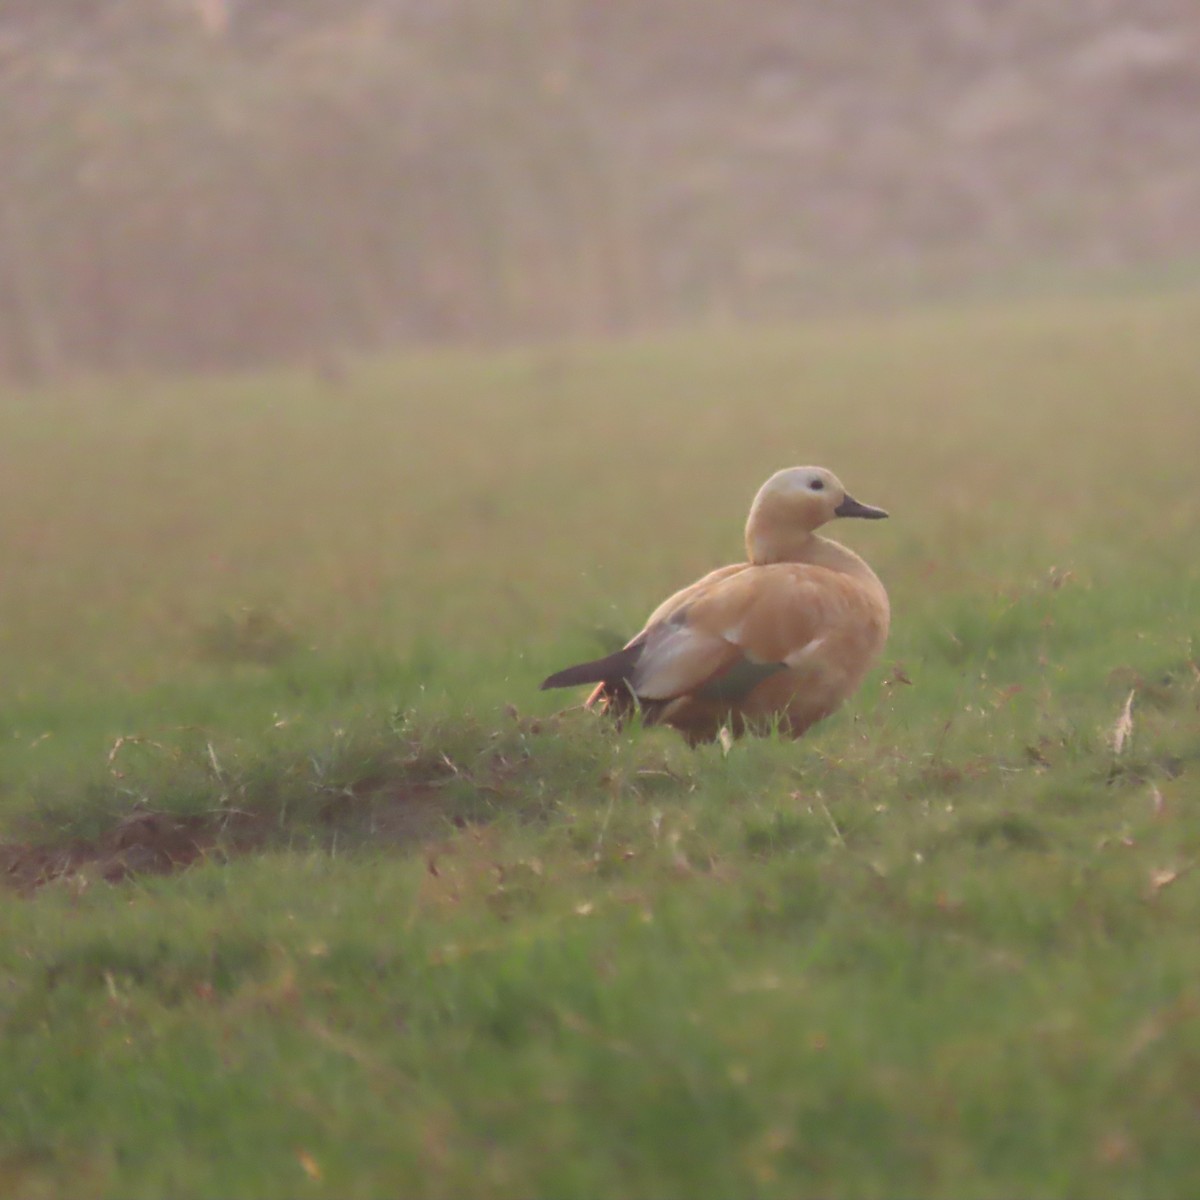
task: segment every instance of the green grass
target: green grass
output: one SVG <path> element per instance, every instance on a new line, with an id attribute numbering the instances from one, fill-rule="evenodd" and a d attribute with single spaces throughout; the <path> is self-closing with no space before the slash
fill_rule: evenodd
<path id="1" fill-rule="evenodd" d="M 973 309 L 782 330 L 468 357 L 429 354 L 365 367 L 337 391 L 297 377 L 86 384 L 55 394 L 7 395 L 0 406 L 0 815 L 12 888 L 0 898 L 0 1194 L 23 1197 L 817 1197 L 1183 1197 L 1200 1189 L 1200 870 L 1200 476 L 1200 297 L 1181 294 Z M 765 475 L 790 462 L 824 462 L 892 521 L 838 530 L 869 558 L 890 589 L 895 626 L 885 661 L 850 707 L 797 744 L 768 739 L 691 751 L 667 730 L 613 730 L 536 687 L 546 672 L 624 638 L 667 591 L 738 554 L 745 507 Z M 161 838 L 204 850 L 189 870 L 162 875 Z M 1131 691 L 1133 732 L 1119 755 L 1108 737 Z"/>

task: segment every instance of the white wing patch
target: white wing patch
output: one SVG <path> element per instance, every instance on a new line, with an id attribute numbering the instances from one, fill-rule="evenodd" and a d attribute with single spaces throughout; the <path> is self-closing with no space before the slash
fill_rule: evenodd
<path id="1" fill-rule="evenodd" d="M 743 619 L 720 634 L 721 638 L 730 643 L 737 646 L 741 646 L 746 630 L 746 621 Z"/>
<path id="2" fill-rule="evenodd" d="M 652 700 L 670 699 L 691 690 L 711 673 L 731 649 L 725 640 L 681 624 L 668 623 L 652 634 L 635 668 L 631 682 L 635 693 L 643 699 Z"/>
<path id="3" fill-rule="evenodd" d="M 827 640 L 824 635 L 813 639 L 789 653 L 783 660 L 789 668 L 796 669 L 802 666 L 818 653 Z"/>

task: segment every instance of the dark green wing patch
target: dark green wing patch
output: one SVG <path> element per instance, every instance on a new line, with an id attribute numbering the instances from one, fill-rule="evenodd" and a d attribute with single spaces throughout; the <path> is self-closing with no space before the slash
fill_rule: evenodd
<path id="1" fill-rule="evenodd" d="M 710 680 L 694 693 L 697 697 L 709 700 L 729 703 L 736 702 L 748 694 L 764 680 L 779 672 L 788 669 L 785 662 L 759 663 L 746 658 L 742 658 L 724 672 Z"/>

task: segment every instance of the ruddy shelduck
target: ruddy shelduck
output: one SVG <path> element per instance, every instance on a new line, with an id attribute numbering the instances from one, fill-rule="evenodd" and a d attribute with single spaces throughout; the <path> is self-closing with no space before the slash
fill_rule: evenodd
<path id="1" fill-rule="evenodd" d="M 886 518 L 887 511 L 855 501 L 829 470 L 808 466 L 783 469 L 764 482 L 752 503 L 744 535 L 748 561 L 719 568 L 665 600 L 651 615 L 642 631 L 619 652 L 557 672 L 542 683 L 543 689 L 596 683 L 586 704 L 621 717 L 636 705 L 647 724 L 667 724 L 677 729 L 692 743 L 714 739 L 724 726 L 734 735 L 777 728 L 795 738 L 840 706 L 855 691 L 884 647 L 891 617 L 886 590 L 861 556 L 814 531 L 836 517 Z"/>

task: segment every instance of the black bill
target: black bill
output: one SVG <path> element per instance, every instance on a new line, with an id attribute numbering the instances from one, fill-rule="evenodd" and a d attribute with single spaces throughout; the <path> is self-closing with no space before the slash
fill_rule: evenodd
<path id="1" fill-rule="evenodd" d="M 835 514 L 840 517 L 854 517 L 868 519 L 880 519 L 887 518 L 889 514 L 884 509 L 867 505 L 859 502 L 847 494 L 843 500 L 834 510 Z"/>

